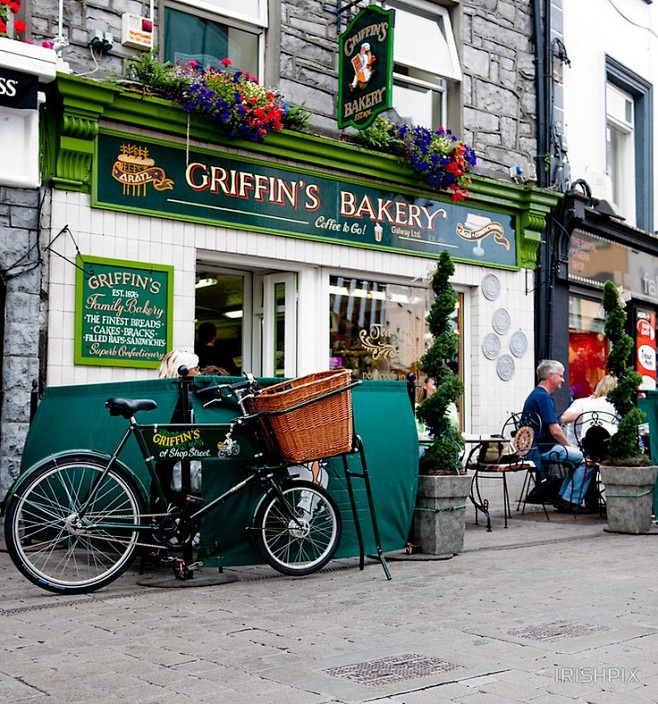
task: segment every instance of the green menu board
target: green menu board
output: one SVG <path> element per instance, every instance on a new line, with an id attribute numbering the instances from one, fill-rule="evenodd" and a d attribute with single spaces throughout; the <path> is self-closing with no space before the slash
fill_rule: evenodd
<path id="1" fill-rule="evenodd" d="M 76 364 L 142 367 L 158 367 L 162 357 L 171 348 L 173 320 L 173 266 L 122 261 L 78 255 L 77 260 L 74 359 Z"/>

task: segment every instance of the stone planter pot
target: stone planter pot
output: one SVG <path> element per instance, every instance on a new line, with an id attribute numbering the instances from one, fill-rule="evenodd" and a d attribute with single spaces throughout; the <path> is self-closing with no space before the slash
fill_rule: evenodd
<path id="1" fill-rule="evenodd" d="M 422 553 L 434 555 L 451 556 L 458 554 L 463 549 L 465 526 L 466 502 L 470 491 L 471 477 L 467 475 L 419 475 L 418 490 L 414 515 L 414 543 L 419 546 Z"/>
<path id="2" fill-rule="evenodd" d="M 601 478 L 605 486 L 605 495 L 608 530 L 612 532 L 632 534 L 646 533 L 650 531 L 652 514 L 653 492 L 658 470 L 658 466 L 629 467 L 625 466 L 607 466 L 600 466 Z"/>

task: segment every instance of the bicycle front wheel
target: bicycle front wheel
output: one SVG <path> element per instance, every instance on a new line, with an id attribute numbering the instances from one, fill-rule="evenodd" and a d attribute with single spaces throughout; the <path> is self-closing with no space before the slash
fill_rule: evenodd
<path id="1" fill-rule="evenodd" d="M 112 468 L 102 477 L 108 460 L 91 456 L 73 455 L 50 461 L 28 474 L 16 489 L 6 514 L 5 535 L 8 551 L 15 565 L 26 578 L 43 589 L 62 594 L 87 593 L 103 587 L 117 578 L 131 564 L 138 538 L 137 524 L 143 511 L 143 502 L 134 482 L 117 469 Z"/>
<path id="2" fill-rule="evenodd" d="M 339 544 L 342 532 L 342 523 L 337 504 L 324 488 L 311 482 L 298 480 L 284 483 L 281 487 L 282 498 L 274 490 L 267 496 L 257 511 L 255 522 L 257 545 L 267 562 L 275 569 L 283 574 L 299 576 L 310 574 L 322 568 L 333 556 Z"/>

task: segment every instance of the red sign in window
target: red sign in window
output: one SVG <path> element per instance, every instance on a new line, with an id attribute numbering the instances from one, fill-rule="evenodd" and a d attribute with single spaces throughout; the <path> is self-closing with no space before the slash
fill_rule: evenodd
<path id="1" fill-rule="evenodd" d="M 636 366 L 637 370 L 642 376 L 642 383 L 640 388 L 644 390 L 656 389 L 656 316 L 654 312 L 638 310 L 636 322 L 636 339 L 637 361 Z"/>

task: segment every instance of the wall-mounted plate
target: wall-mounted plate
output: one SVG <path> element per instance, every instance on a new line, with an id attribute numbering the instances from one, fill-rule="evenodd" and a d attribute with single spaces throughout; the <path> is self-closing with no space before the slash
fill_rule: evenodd
<path id="1" fill-rule="evenodd" d="M 512 334 L 509 345 L 510 350 L 515 357 L 522 358 L 527 350 L 528 344 L 526 336 L 522 331 L 518 330 Z"/>
<path id="2" fill-rule="evenodd" d="M 497 299 L 500 293 L 501 285 L 498 277 L 493 274 L 488 274 L 482 278 L 481 289 L 484 296 L 487 300 L 493 301 Z"/>
<path id="3" fill-rule="evenodd" d="M 495 331 L 500 334 L 504 334 L 509 328 L 511 321 L 510 316 L 507 310 L 503 308 L 498 308 L 494 313 L 492 320 L 492 326 Z"/>
<path id="4" fill-rule="evenodd" d="M 482 344 L 482 352 L 487 359 L 492 360 L 497 358 L 501 349 L 501 342 L 499 337 L 494 333 L 488 333 L 484 338 Z"/>
<path id="5" fill-rule="evenodd" d="M 504 381 L 509 381 L 513 376 L 515 372 L 515 365 L 514 360 L 511 355 L 503 354 L 497 359 L 496 370 L 499 378 Z"/>

